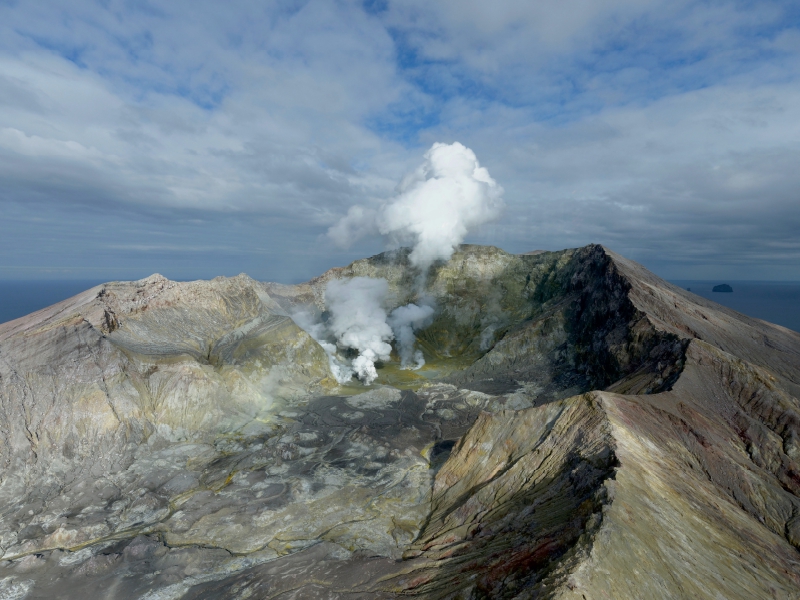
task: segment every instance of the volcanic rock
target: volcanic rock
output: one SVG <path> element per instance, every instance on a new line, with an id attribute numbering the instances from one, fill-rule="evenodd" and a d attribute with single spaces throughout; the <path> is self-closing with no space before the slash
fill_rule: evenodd
<path id="1" fill-rule="evenodd" d="M 709 302 L 659 279 L 644 268 L 600 246 L 514 255 L 492 247 L 462 246 L 451 259 L 419 274 L 403 249 L 364 259 L 298 286 L 259 283 L 245 276 L 177 284 L 161 277 L 105 284 L 0 328 L 0 598 L 396 598 L 798 598 L 800 589 L 800 335 Z M 420 372 L 402 371 L 394 358 L 380 369 L 375 385 L 337 384 L 321 347 L 290 318 L 299 307 L 323 317 L 326 282 L 354 276 L 383 277 L 389 282 L 389 309 L 427 297 L 437 306 L 433 323 L 417 335 L 428 364 Z"/>

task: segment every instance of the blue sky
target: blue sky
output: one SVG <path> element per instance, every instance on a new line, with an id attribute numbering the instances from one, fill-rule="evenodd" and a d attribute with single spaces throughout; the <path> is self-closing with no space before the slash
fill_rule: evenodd
<path id="1" fill-rule="evenodd" d="M 467 241 L 493 244 L 514 252 L 602 243 L 669 278 L 800 279 L 800 9 L 796 2 L 714 2 L 631 0 L 496 1 L 242 2 L 73 2 L 0 2 L 0 279 L 40 278 L 129 279 L 160 272 L 177 280 L 247 273 L 262 280 L 299 281 L 383 248 L 377 239 L 341 251 L 324 234 L 353 204 L 380 204 L 436 141 L 465 143 L 506 191 L 503 218 L 472 233 Z"/>

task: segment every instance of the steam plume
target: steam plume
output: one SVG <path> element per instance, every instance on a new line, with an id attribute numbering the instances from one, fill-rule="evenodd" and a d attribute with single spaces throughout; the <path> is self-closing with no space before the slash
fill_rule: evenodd
<path id="1" fill-rule="evenodd" d="M 310 334 L 312 338 L 318 342 L 328 355 L 329 365 L 332 373 L 337 381 L 342 384 L 346 383 L 351 380 L 354 373 L 353 369 L 337 353 L 337 347 L 335 341 L 331 340 L 330 333 L 325 323 L 320 319 L 320 315 L 316 312 L 303 308 L 292 312 L 291 317 L 297 325 Z"/>
<path id="2" fill-rule="evenodd" d="M 416 338 L 415 332 L 430 325 L 433 319 L 434 307 L 430 305 L 409 304 L 396 308 L 391 314 L 388 321 L 394 333 L 401 359 L 401 367 L 417 369 L 421 368 L 425 363 L 422 352 L 415 349 Z"/>
<path id="3" fill-rule="evenodd" d="M 436 143 L 425 154 L 423 164 L 403 179 L 394 198 L 376 209 L 360 206 L 351 207 L 347 215 L 329 229 L 328 235 L 339 246 L 347 247 L 358 239 L 378 233 L 395 242 L 411 244 L 413 248 L 410 257 L 411 263 L 424 273 L 435 260 L 448 260 L 470 229 L 497 218 L 502 208 L 502 188 L 479 163 L 473 151 L 459 143 L 450 144 Z"/>
<path id="4" fill-rule="evenodd" d="M 501 210 L 503 190 L 480 164 L 472 150 L 457 142 L 452 144 L 435 143 L 426 153 L 422 164 L 402 180 L 393 199 L 376 208 L 353 205 L 345 217 L 329 229 L 328 235 L 337 245 L 345 247 L 360 238 L 379 234 L 396 244 L 409 243 L 413 246 L 409 257 L 411 264 L 419 269 L 420 294 L 429 268 L 436 260 L 448 260 L 470 229 L 497 218 Z M 431 300 L 398 307 L 387 316 L 385 302 L 388 286 L 386 280 L 357 277 L 347 281 L 330 281 L 326 291 L 326 305 L 331 316 L 327 324 L 310 322 L 301 325 L 319 341 L 328 353 L 334 375 L 343 384 L 355 373 L 366 385 L 378 378 L 375 362 L 389 360 L 391 351 L 390 342 L 395 338 L 402 368 L 421 368 L 425 362 L 421 351 L 415 349 L 415 333 L 431 324 L 435 310 Z M 349 366 L 336 350 L 353 349 L 359 353 Z"/>
<path id="5" fill-rule="evenodd" d="M 318 341 L 328 355 L 331 371 L 339 383 L 346 383 L 355 375 L 368 386 L 378 377 L 375 362 L 389 360 L 392 348 L 389 342 L 396 338 L 402 368 L 413 369 L 421 368 L 425 363 L 422 352 L 415 350 L 415 332 L 429 325 L 433 320 L 434 308 L 431 304 L 410 304 L 396 308 L 389 316 L 384 308 L 389 285 L 386 280 L 366 277 L 358 277 L 347 280 L 333 280 L 326 286 L 325 301 L 329 317 L 325 323 L 317 312 L 313 313 L 308 308 L 295 311 L 291 316 L 296 323 Z M 348 350 L 355 350 L 358 354 L 350 361 L 346 356 Z"/>
<path id="6" fill-rule="evenodd" d="M 357 277 L 349 280 L 334 280 L 329 282 L 325 293 L 326 305 L 330 313 L 330 318 L 327 324 L 340 349 L 353 349 L 358 351 L 358 356 L 352 361 L 352 368 L 356 375 L 368 386 L 378 377 L 374 362 L 389 360 L 392 348 L 389 343 L 393 338 L 393 332 L 387 321 L 387 315 L 384 305 L 388 289 L 387 280 L 364 277 Z"/>

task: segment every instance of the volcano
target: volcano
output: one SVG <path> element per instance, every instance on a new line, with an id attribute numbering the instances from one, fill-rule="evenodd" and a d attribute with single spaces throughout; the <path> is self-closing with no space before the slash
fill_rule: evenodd
<path id="1" fill-rule="evenodd" d="M 800 333 L 743 315 L 676 287 L 602 246 L 514 255 L 493 247 L 465 245 L 420 275 L 405 248 L 363 259 L 297 286 L 258 282 L 246 276 L 180 283 L 155 275 L 135 282 L 110 282 L 0 327 L 0 598 L 280 599 L 391 598 L 800 598 Z M 291 317 L 302 309 L 325 318 L 327 283 L 355 277 L 382 278 L 388 283 L 387 311 L 426 296 L 436 308 L 430 323 L 415 336 L 426 363 L 418 370 L 403 369 L 396 351 L 378 367 L 373 385 L 336 381 L 325 349 Z"/>

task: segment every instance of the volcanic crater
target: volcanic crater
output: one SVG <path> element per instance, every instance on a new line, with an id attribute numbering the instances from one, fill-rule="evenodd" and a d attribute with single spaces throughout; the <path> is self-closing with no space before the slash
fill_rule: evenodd
<path id="1" fill-rule="evenodd" d="M 493 247 L 466 245 L 420 274 L 404 248 L 363 259 L 299 285 L 264 284 L 246 276 L 177 283 L 155 274 L 137 282 L 109 282 L 31 315 L 0 325 L 0 598 L 133 598 L 166 600 L 212 598 L 628 598 L 799 598 L 800 580 L 800 334 L 732 311 L 677 287 L 602 246 L 514 255 Z M 325 291 L 329 282 L 357 277 L 384 279 L 388 284 L 387 311 L 425 297 L 436 307 L 431 322 L 415 336 L 426 363 L 418 370 L 402 369 L 396 347 L 372 384 L 336 381 L 327 352 L 291 316 L 304 309 L 326 319 Z"/>

